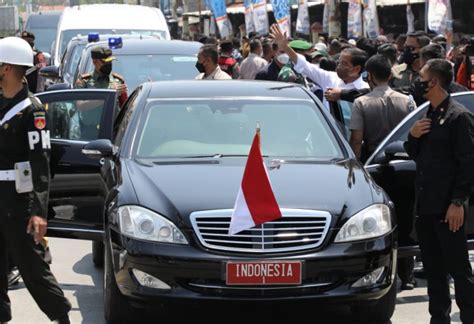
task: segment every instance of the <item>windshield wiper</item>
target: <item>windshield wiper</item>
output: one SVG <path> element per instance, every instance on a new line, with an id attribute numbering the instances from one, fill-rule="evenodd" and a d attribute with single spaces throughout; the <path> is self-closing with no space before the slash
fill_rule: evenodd
<path id="1" fill-rule="evenodd" d="M 217 154 L 209 155 L 201 155 L 189 156 L 181 157 L 186 159 L 199 158 L 214 158 L 219 159 L 217 158 L 236 157 L 248 157 L 248 155 L 246 154 L 229 154 L 215 153 Z M 267 155 L 263 155 L 264 158 L 266 158 L 269 156 Z"/>

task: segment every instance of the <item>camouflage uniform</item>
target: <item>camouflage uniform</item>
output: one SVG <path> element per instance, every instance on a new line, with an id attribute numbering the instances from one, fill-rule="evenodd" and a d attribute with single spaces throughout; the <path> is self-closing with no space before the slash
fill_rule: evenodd
<path id="1" fill-rule="evenodd" d="M 94 73 L 89 73 L 83 74 L 79 77 L 75 84 L 75 88 L 85 88 L 108 89 L 115 89 L 119 85 L 124 85 L 125 81 L 123 77 L 116 73 L 112 73 L 107 76 L 102 76 L 96 71 L 92 72 Z M 118 97 L 118 101 L 121 108 L 124 103 L 125 103 L 128 97 L 126 94 L 123 94 Z"/>

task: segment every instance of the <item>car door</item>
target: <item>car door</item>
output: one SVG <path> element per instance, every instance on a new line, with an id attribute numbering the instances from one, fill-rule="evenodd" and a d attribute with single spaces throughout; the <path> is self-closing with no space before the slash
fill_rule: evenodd
<path id="1" fill-rule="evenodd" d="M 76 89 L 47 92 L 36 95 L 41 100 L 48 112 L 50 129 L 51 147 L 51 156 L 50 160 L 51 176 L 50 196 L 48 216 L 49 220 L 48 229 L 48 236 L 54 236 L 87 239 L 100 239 L 103 232 L 103 212 L 106 189 L 101 177 L 101 165 L 103 161 L 92 160 L 82 154 L 82 148 L 90 141 L 97 139 L 111 139 L 116 101 L 116 91 L 107 89 Z"/>
<path id="2" fill-rule="evenodd" d="M 406 141 L 410 129 L 417 120 L 424 116 L 428 108 L 428 104 L 426 102 L 403 120 L 385 139 L 379 146 L 371 157 L 366 162 L 365 167 L 379 186 L 385 190 L 394 203 L 398 224 L 406 229 L 412 226 L 414 218 L 415 188 L 415 179 L 416 165 L 414 161 L 409 158 L 403 146 L 404 141 Z M 474 248 L 474 197 L 471 197 L 470 202 L 469 214 L 466 218 L 466 231 L 473 248 Z M 452 95 L 453 98 L 462 104 L 472 112 L 474 112 L 474 91 Z M 412 234 L 409 241 L 400 242 L 399 255 L 415 254 L 416 250 L 414 248 L 417 244 L 415 237 Z"/>

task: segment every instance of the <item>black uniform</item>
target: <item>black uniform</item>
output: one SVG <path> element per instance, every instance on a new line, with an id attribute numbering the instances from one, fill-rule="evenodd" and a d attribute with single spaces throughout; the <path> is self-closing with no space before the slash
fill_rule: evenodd
<path id="1" fill-rule="evenodd" d="M 467 200 L 470 196 L 474 175 L 474 116 L 461 105 L 449 97 L 435 110 L 430 106 L 426 116 L 432 120 L 430 132 L 417 139 L 410 135 L 405 145 L 408 154 L 415 160 L 417 165 L 416 184 L 416 229 L 421 251 L 421 257 L 428 277 L 429 310 L 432 317 L 431 324 L 450 323 L 451 304 L 448 275 L 454 279 L 455 285 L 456 301 L 461 311 L 461 322 L 470 324 L 474 323 L 474 280 L 467 247 L 467 242 L 464 225 L 457 232 L 450 232 L 449 224 L 444 222 L 448 208 L 453 200 Z M 468 215 L 466 202 L 464 224 Z"/>
<path id="2" fill-rule="evenodd" d="M 14 181 L 0 181 L 0 322 L 11 320 L 10 302 L 7 294 L 8 288 L 7 276 L 8 272 L 8 253 L 19 269 L 25 285 L 41 309 L 52 321 L 62 317 L 68 313 L 71 306 L 62 291 L 44 258 L 45 251 L 42 244 L 36 245 L 32 235 L 26 233 L 28 221 L 31 216 L 47 217 L 50 176 L 49 171 L 49 156 L 50 144 L 47 114 L 40 102 L 29 94 L 26 84 L 23 89 L 13 98 L 7 99 L 0 95 L 0 121 L 4 118 L 8 111 L 28 97 L 33 103 L 0 126 L 0 170 L 13 170 L 15 163 L 29 161 L 31 166 L 31 172 L 33 183 L 33 191 L 24 193 L 18 193 Z"/>

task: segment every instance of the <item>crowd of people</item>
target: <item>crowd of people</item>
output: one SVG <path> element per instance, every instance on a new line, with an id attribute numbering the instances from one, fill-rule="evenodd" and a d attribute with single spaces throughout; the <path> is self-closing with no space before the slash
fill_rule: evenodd
<path id="1" fill-rule="evenodd" d="M 461 322 L 473 324 L 474 320 L 474 278 L 470 264 L 464 228 L 465 218 L 473 178 L 474 152 L 474 115 L 449 97 L 451 93 L 467 91 L 471 89 L 470 58 L 471 39 L 466 36 L 453 45 L 449 38 L 442 35 L 431 37 L 425 32 L 419 31 L 400 36 L 391 42 L 384 36 L 373 39 L 361 38 L 357 40 L 333 39 L 327 42 L 322 37 L 316 45 L 300 39 L 290 39 L 274 24 L 268 36 L 251 35 L 240 42 L 223 41 L 219 44 L 215 39 L 202 38 L 203 45 L 198 58 L 199 79 L 230 79 L 278 81 L 298 83 L 310 89 L 330 112 L 339 100 L 353 102 L 350 124 L 350 144 L 357 158 L 364 162 L 371 156 L 382 141 L 409 113 L 425 102 L 430 102 L 428 112 L 411 130 L 405 145 L 406 152 L 417 163 L 415 215 L 397 215 L 399 242 L 403 245 L 415 244 L 411 235 L 416 232 L 420 246 L 422 259 L 428 282 L 429 308 L 433 323 L 450 323 L 451 303 L 447 276 L 452 276 L 455 283 L 457 303 L 461 311 Z M 397 270 L 402 290 L 412 290 L 417 284 L 414 275 L 414 257 L 405 257 L 398 260 Z"/>

